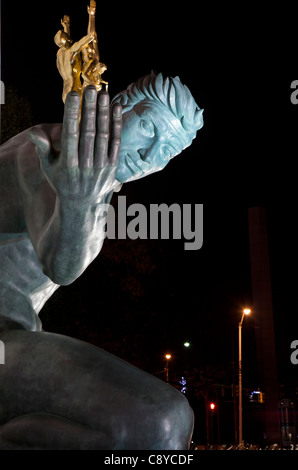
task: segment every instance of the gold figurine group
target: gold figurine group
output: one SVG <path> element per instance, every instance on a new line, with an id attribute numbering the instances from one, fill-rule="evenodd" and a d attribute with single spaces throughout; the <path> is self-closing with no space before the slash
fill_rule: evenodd
<path id="1" fill-rule="evenodd" d="M 82 96 L 85 87 L 89 85 L 94 85 L 98 91 L 102 89 L 102 83 L 108 90 L 108 82 L 104 81 L 101 76 L 107 68 L 105 64 L 101 63 L 99 56 L 97 34 L 95 28 L 95 22 L 96 2 L 92 0 L 87 8 L 89 19 L 87 35 L 77 42 L 73 43 L 70 34 L 70 18 L 66 14 L 61 21 L 64 30 L 59 30 L 55 36 L 54 40 L 59 49 L 57 53 L 57 68 L 63 80 L 63 88 L 62 99 L 65 104 L 66 95 L 71 91 L 76 91 Z"/>

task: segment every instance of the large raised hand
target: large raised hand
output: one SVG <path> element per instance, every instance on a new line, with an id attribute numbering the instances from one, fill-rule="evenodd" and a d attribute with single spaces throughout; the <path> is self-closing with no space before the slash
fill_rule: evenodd
<path id="1" fill-rule="evenodd" d="M 85 89 L 82 102 L 81 123 L 79 122 L 80 108 L 80 98 L 76 92 L 69 93 L 66 99 L 61 140 L 61 150 L 54 148 L 51 138 L 41 129 L 32 128 L 28 135 L 34 144 L 41 163 L 41 170 L 56 195 L 55 207 L 50 219 L 41 224 L 40 220 L 43 203 L 47 200 L 46 187 L 39 192 L 35 190 L 27 215 L 27 226 L 32 242 L 45 274 L 57 284 L 68 284 L 79 276 L 99 252 L 103 243 L 103 219 L 106 215 L 106 207 L 102 213 L 102 207 L 108 202 L 114 190 L 119 184 L 115 178 L 121 141 L 122 115 L 121 105 L 116 104 L 110 111 L 110 102 L 108 93 L 103 91 L 97 93 L 95 87 L 91 86 Z"/>
<path id="2" fill-rule="evenodd" d="M 51 140 L 42 130 L 33 128 L 30 132 L 30 138 L 34 143 L 41 162 L 42 171 L 59 198 L 60 202 L 67 203 L 71 202 L 91 205 L 104 202 L 106 195 L 116 186 L 115 173 L 117 168 L 121 137 L 121 129 L 122 117 L 120 105 L 115 105 L 112 110 L 110 120 L 110 103 L 108 93 L 102 91 L 98 93 L 92 85 L 84 90 L 82 105 L 81 124 L 79 124 L 80 98 L 76 92 L 69 93 L 66 100 L 65 107 L 61 141 L 61 149 L 59 153 L 53 146 Z"/>

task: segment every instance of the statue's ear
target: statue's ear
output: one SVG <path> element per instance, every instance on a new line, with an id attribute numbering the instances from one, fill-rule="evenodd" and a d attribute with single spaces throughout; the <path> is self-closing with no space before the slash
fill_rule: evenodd
<path id="1" fill-rule="evenodd" d="M 204 109 L 200 109 L 198 108 L 195 114 L 195 119 L 194 117 L 195 125 L 196 125 L 198 130 L 202 127 L 204 123 L 203 122 L 203 115 Z"/>

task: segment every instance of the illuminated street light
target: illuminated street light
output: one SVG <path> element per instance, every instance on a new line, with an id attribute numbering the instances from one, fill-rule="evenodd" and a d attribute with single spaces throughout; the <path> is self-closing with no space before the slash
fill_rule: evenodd
<path id="1" fill-rule="evenodd" d="M 243 311 L 241 320 L 239 323 L 238 327 L 239 345 L 239 445 L 242 445 L 243 437 L 242 416 L 242 325 L 244 318 L 245 315 L 249 315 L 252 311 L 248 308 L 244 308 Z"/>
<path id="2" fill-rule="evenodd" d="M 169 361 L 172 357 L 171 354 L 165 354 L 166 362 L 165 373 L 166 371 L 166 381 L 168 384 L 169 380 L 169 369 L 168 364 L 169 366 Z"/>
<path id="3" fill-rule="evenodd" d="M 184 347 L 189 348 L 190 346 L 190 342 L 184 342 Z"/>

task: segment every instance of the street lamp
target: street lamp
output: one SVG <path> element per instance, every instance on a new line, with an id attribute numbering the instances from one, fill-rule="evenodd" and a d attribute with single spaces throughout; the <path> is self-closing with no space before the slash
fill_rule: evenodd
<path id="1" fill-rule="evenodd" d="M 165 373 L 166 371 L 166 381 L 168 384 L 169 380 L 169 366 L 168 368 L 169 361 L 171 358 L 172 357 L 171 354 L 165 354 L 166 362 Z"/>
<path id="2" fill-rule="evenodd" d="M 243 309 L 241 321 L 240 321 L 238 326 L 239 348 L 239 445 L 242 445 L 243 438 L 242 427 L 242 350 L 241 352 L 242 346 L 241 342 L 242 330 L 242 325 L 244 318 L 245 315 L 249 315 L 252 311 L 248 308 L 244 308 L 246 309 Z"/>

